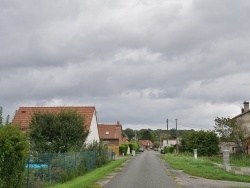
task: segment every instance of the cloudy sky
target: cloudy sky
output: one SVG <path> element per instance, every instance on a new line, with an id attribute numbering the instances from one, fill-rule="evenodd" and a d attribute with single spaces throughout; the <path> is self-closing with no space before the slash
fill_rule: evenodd
<path id="1" fill-rule="evenodd" d="M 119 121 L 123 124 L 123 128 L 142 129 L 140 128 L 166 129 L 166 119 L 169 118 L 169 128 L 175 128 L 175 119 L 178 119 L 178 128 L 185 129 L 213 129 L 215 117 L 232 117 L 239 114 L 244 101 L 250 99 L 250 1 L 244 0 L 121 0 L 47 0 L 40 1 L 25 0 L 0 0 L 0 104 L 3 108 L 5 117 L 9 113 L 12 117 L 14 112 L 21 106 L 96 106 L 98 123 L 115 123 Z"/>

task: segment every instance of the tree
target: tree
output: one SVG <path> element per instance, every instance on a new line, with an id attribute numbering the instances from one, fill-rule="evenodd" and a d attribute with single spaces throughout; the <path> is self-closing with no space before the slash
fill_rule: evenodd
<path id="1" fill-rule="evenodd" d="M 10 119 L 10 115 L 8 114 L 6 118 L 5 123 L 3 123 L 3 108 L 4 107 L 0 106 L 0 126 L 5 126 L 10 124 L 9 119 Z"/>
<path id="2" fill-rule="evenodd" d="M 27 140 L 28 140 L 26 136 L 17 126 L 13 126 L 10 124 L 3 126 L 0 127 L 0 183 L 0 187 L 6 188 L 9 187 L 23 187 L 22 183 L 23 183 L 25 167 L 27 160 L 29 152 L 29 144 Z"/>
<path id="3" fill-rule="evenodd" d="M 140 139 L 143 140 L 149 140 L 153 142 L 154 142 L 152 134 L 150 130 L 151 129 L 148 129 L 143 131 Z"/>
<path id="4" fill-rule="evenodd" d="M 63 110 L 58 113 L 48 112 L 40 112 L 34 113 L 31 120 L 30 127 L 30 137 L 32 148 L 35 152 L 43 153 L 47 152 L 60 153 L 71 151 L 71 150 L 78 151 L 80 150 L 84 143 L 89 132 L 85 128 L 84 122 L 84 118 L 82 115 L 78 114 L 76 110 L 70 111 Z"/>
<path id="5" fill-rule="evenodd" d="M 239 125 L 238 126 L 235 119 L 220 117 L 222 118 L 216 117 L 215 120 L 214 132 L 216 132 L 219 136 L 221 141 L 229 141 L 234 142 L 237 146 L 243 152 L 245 152 L 245 149 L 249 147 L 249 145 L 246 139 L 249 136 L 247 132 L 241 129 Z"/>
<path id="6" fill-rule="evenodd" d="M 190 132 L 182 138 L 181 142 L 182 150 L 188 152 L 193 152 L 193 149 L 197 149 L 197 151 L 199 155 L 208 156 L 214 155 L 218 153 L 219 151 L 219 142 L 217 136 L 214 132 L 201 130 L 202 131 L 192 131 Z"/>
<path id="7" fill-rule="evenodd" d="M 123 131 L 125 134 L 130 140 L 134 137 L 135 137 L 135 133 L 134 130 L 133 130 L 129 128 L 128 128 Z"/>
<path id="8" fill-rule="evenodd" d="M 3 109 L 1 105 L 0 108 L 0 126 L 3 126 Z"/>

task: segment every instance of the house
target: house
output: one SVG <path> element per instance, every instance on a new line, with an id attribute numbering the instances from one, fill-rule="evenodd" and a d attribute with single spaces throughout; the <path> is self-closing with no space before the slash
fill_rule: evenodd
<path id="1" fill-rule="evenodd" d="M 243 103 L 243 108 L 241 108 L 241 113 L 233 118 L 236 122 L 236 125 L 239 126 L 239 127 L 243 133 L 244 139 L 245 137 L 244 144 L 244 148 L 247 153 L 250 153 L 250 121 L 250 115 L 249 102 L 245 101 Z"/>
<path id="2" fill-rule="evenodd" d="M 87 144 L 92 142 L 95 141 L 99 142 L 100 141 L 98 132 L 97 123 L 96 111 L 94 106 L 90 106 L 84 107 L 86 106 L 68 107 L 64 106 L 62 107 L 20 107 L 16 113 L 12 123 L 15 125 L 19 125 L 21 129 L 21 130 L 26 132 L 29 128 L 29 126 L 32 116 L 35 112 L 50 112 L 57 113 L 61 111 L 62 110 L 75 110 L 85 118 L 85 122 L 86 130 L 90 132 L 87 138 L 85 143 Z"/>
<path id="3" fill-rule="evenodd" d="M 126 143 L 130 142 L 129 138 L 125 137 L 123 137 L 123 142 L 127 142 Z"/>
<path id="4" fill-rule="evenodd" d="M 175 139 L 163 139 L 163 143 L 162 144 L 163 148 L 166 146 L 174 146 L 175 147 L 177 143 L 177 140 Z M 180 144 L 180 140 L 178 138 L 178 144 Z"/>
<path id="5" fill-rule="evenodd" d="M 118 120 L 117 124 L 98 124 L 98 129 L 100 140 L 101 141 L 102 141 L 108 145 L 113 145 L 118 146 L 123 142 L 122 133 L 122 125 Z"/>
<path id="6" fill-rule="evenodd" d="M 153 143 L 149 140 L 138 140 L 138 143 L 140 147 L 147 149 L 149 149 L 153 147 Z"/>
<path id="7" fill-rule="evenodd" d="M 245 106 L 241 109 L 241 113 L 233 118 L 234 119 L 236 120 L 236 124 L 241 127 L 241 128 L 246 134 L 247 132 L 249 137 L 250 135 L 250 117 L 249 102 L 245 101 L 244 101 L 243 105 Z"/>

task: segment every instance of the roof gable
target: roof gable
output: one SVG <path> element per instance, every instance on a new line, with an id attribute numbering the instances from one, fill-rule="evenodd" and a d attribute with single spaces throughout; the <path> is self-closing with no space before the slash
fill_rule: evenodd
<path id="1" fill-rule="evenodd" d="M 24 130 L 28 129 L 32 116 L 34 113 L 35 112 L 53 112 L 58 113 L 62 110 L 75 110 L 80 114 L 84 116 L 85 120 L 85 125 L 87 130 L 91 129 L 90 128 L 91 123 L 93 115 L 95 112 L 95 108 L 94 106 L 82 107 L 83 106 L 75 107 L 67 107 L 63 106 L 65 107 L 20 107 L 17 112 L 13 120 L 13 124 L 18 125 L 20 125 L 21 129 Z"/>
<path id="2" fill-rule="evenodd" d="M 244 115 L 249 113 L 250 111 L 250 110 L 247 111 L 242 113 L 232 118 L 233 119 L 237 119 L 239 117 L 244 116 Z"/>

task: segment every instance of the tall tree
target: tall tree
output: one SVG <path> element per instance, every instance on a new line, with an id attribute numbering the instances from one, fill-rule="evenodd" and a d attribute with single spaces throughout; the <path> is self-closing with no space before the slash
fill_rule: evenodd
<path id="1" fill-rule="evenodd" d="M 79 150 L 84 143 L 88 134 L 88 131 L 86 131 L 84 123 L 84 117 L 75 111 L 69 111 L 63 110 L 58 113 L 48 112 L 43 113 L 39 112 L 34 114 L 31 120 L 30 127 L 30 137 L 33 150 L 41 153 L 46 152 L 52 152 L 59 153 L 67 152 L 71 150 Z"/>

